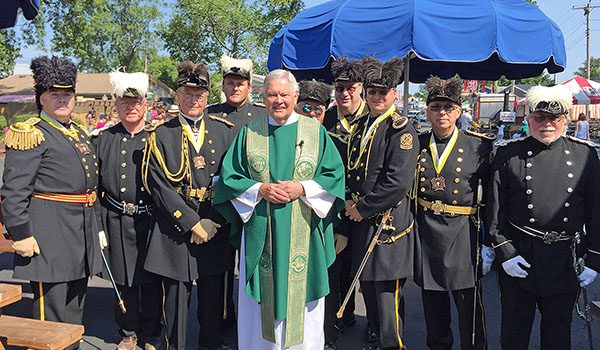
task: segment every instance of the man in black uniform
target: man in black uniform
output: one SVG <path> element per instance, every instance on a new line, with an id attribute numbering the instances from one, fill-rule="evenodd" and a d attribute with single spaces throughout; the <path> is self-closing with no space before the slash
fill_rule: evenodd
<path id="1" fill-rule="evenodd" d="M 347 158 L 347 144 L 352 128 L 363 117 L 368 115 L 369 109 L 363 98 L 363 74 L 362 61 L 358 60 L 348 61 L 345 56 L 332 60 L 331 69 L 334 82 L 336 105 L 327 110 L 323 124 L 332 138 L 345 165 Z M 340 333 L 356 324 L 355 314 L 354 293 L 352 294 L 341 318 L 337 319 L 337 312 L 350 287 L 353 277 L 351 273 L 352 264 L 350 243 L 348 239 L 348 226 L 350 222 L 348 218 L 343 215 L 342 222 L 337 224 L 334 230 L 334 237 L 336 245 L 336 260 L 328 269 L 330 291 L 325 300 L 325 330 L 326 350 L 336 349 L 336 343 Z M 376 342 L 379 337 L 368 325 L 365 331 L 365 339 L 369 342 Z M 373 317 L 367 309 L 367 318 Z"/>
<path id="2" fill-rule="evenodd" d="M 222 158 L 229 145 L 229 134 L 232 123 L 222 118 L 203 115 L 208 97 L 209 78 L 207 65 L 185 61 L 179 65 L 177 100 L 181 111 L 179 116 L 160 126 L 148 136 L 143 173 L 146 188 L 150 191 L 157 209 L 155 217 L 156 223 L 149 239 L 145 269 L 164 277 L 165 302 L 164 307 L 167 331 L 168 349 L 186 349 L 185 342 L 188 306 L 193 281 L 197 279 L 198 303 L 198 317 L 200 325 L 199 349 L 230 349 L 221 342 L 221 324 L 223 312 L 224 272 L 233 269 L 233 249 L 228 242 L 228 230 L 220 229 L 225 220 L 212 207 L 211 198 L 213 178 L 219 171 Z"/>
<path id="3" fill-rule="evenodd" d="M 490 168 L 489 162 L 493 139 L 468 131 L 460 131 L 455 123 L 461 114 L 461 104 L 462 80 L 458 78 L 443 80 L 437 77 L 430 77 L 425 84 L 428 91 L 427 104 L 427 119 L 431 122 L 432 131 L 419 135 L 421 150 L 416 181 L 417 191 L 417 233 L 415 241 L 415 281 L 422 289 L 423 306 L 427 331 L 427 344 L 430 349 L 452 349 L 453 341 L 449 292 L 453 295 L 458 314 L 461 349 L 486 349 L 486 343 L 480 285 L 477 274 L 479 248 L 482 243 L 480 209 L 482 205 L 483 186 L 486 182 Z M 484 246 L 486 252 L 492 249 Z"/>
<path id="4" fill-rule="evenodd" d="M 97 152 L 100 166 L 100 192 L 103 193 L 101 215 L 103 227 L 109 238 L 108 255 L 111 271 L 127 310 L 126 314 L 121 312 L 116 299 L 115 306 L 115 318 L 122 339 L 117 348 L 119 350 L 133 350 L 139 340 L 146 350 L 156 349 L 159 345 L 162 291 L 159 277 L 143 269 L 148 234 L 154 223 L 151 215 L 152 207 L 152 199 L 142 184 L 141 169 L 144 148 L 148 135 L 144 128 L 144 119 L 147 108 L 146 94 L 148 89 L 148 75 L 144 73 L 131 73 L 113 72 L 109 75 L 116 101 L 116 109 L 121 122 L 103 131 L 92 140 Z"/>
<path id="5" fill-rule="evenodd" d="M 94 206 L 97 188 L 98 165 L 94 149 L 84 131 L 70 120 L 75 103 L 76 66 L 66 59 L 41 57 L 33 60 L 30 67 L 34 74 L 36 100 L 40 113 L 40 117 L 13 124 L 5 136 L 7 150 L 4 169 L 1 206 L 5 227 L 14 241 L 15 256 L 13 277 L 30 281 L 33 294 L 33 317 L 37 319 L 80 324 L 82 320 L 88 277 L 102 271 L 102 262 L 100 252 L 99 231 Z M 70 347 L 79 349 L 79 342 Z"/>
<path id="6" fill-rule="evenodd" d="M 223 73 L 223 78 L 222 89 L 226 97 L 226 101 L 220 104 L 212 105 L 207 108 L 208 114 L 223 118 L 233 123 L 231 139 L 233 139 L 242 127 L 252 120 L 257 118 L 266 114 L 265 108 L 251 102 L 252 62 L 250 59 L 237 59 L 224 55 L 221 58 L 221 65 Z"/>
<path id="7" fill-rule="evenodd" d="M 541 315 L 541 349 L 570 349 L 572 310 L 579 288 L 591 284 L 600 268 L 600 217 L 598 213 L 600 209 L 600 164 L 596 150 L 585 141 L 562 136 L 567 126 L 572 97 L 570 90 L 564 86 L 544 87 L 538 86 L 530 89 L 526 97 L 531 112 L 527 117 L 531 136 L 513 141 L 502 141 L 496 153 L 491 180 L 491 197 L 488 203 L 488 214 L 491 220 L 489 230 L 490 238 L 502 268 L 498 274 L 502 309 L 501 344 L 503 349 L 527 349 L 537 305 Z M 587 257 L 584 265 L 574 269 L 574 255 L 572 249 Z"/>
<path id="8" fill-rule="evenodd" d="M 299 84 L 298 101 L 295 110 L 298 114 L 317 119 L 322 125 L 325 114 L 326 108 L 329 103 L 331 94 L 331 87 L 325 83 L 316 81 L 300 81 Z"/>
<path id="9" fill-rule="evenodd" d="M 251 84 L 252 80 L 253 62 L 249 59 L 238 59 L 223 55 L 220 60 L 223 75 L 222 88 L 226 101 L 222 103 L 208 106 L 207 109 L 209 116 L 215 116 L 230 121 L 233 125 L 231 128 L 229 145 L 233 140 L 242 127 L 252 120 L 266 114 L 265 108 L 256 104 L 251 102 L 251 97 L 250 95 L 252 88 Z M 233 289 L 234 269 L 225 272 L 225 301 L 223 317 L 223 324 L 224 328 L 228 328 L 236 324 L 235 306 L 233 300 Z"/>
<path id="10" fill-rule="evenodd" d="M 402 61 L 396 57 L 384 63 L 366 56 L 363 60 L 365 75 L 365 84 L 370 113 L 367 117 L 360 120 L 350 135 L 348 146 L 346 192 L 351 199 L 346 201 L 346 215 L 353 221 L 348 230 L 352 246 L 353 271 L 356 271 L 379 226 L 384 224 L 376 246 L 359 279 L 368 311 L 378 312 L 372 317 L 374 330 L 380 335 L 379 344 L 368 348 L 403 349 L 402 333 L 403 329 L 404 305 L 402 289 L 407 277 L 412 275 L 414 239 L 412 232 L 414 224 L 409 196 L 419 149 L 417 135 L 412 125 L 396 111 L 394 104 L 396 90 L 402 71 Z M 392 214 L 393 220 L 381 222 L 385 214 Z"/>

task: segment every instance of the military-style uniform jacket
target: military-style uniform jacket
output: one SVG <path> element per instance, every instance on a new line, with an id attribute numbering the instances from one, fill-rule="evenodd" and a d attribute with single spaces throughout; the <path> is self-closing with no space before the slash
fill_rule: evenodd
<path id="1" fill-rule="evenodd" d="M 347 156 L 347 145 L 352 126 L 361 120 L 361 118 L 366 117 L 369 113 L 369 108 L 364 101 L 363 104 L 353 115 L 343 116 L 340 114 L 337 106 L 331 107 L 326 113 L 324 118 L 323 125 L 334 142 L 344 162 L 346 162 Z"/>
<path id="2" fill-rule="evenodd" d="M 411 232 L 413 225 L 413 216 L 409 194 L 412 184 L 419 148 L 418 138 L 413 126 L 396 110 L 374 127 L 370 135 L 366 130 L 377 121 L 373 116 L 363 117 L 352 134 L 348 144 L 350 157 L 347 161 L 346 196 L 356 202 L 356 208 L 364 220 L 359 223 L 352 222 L 351 230 L 353 269 L 356 270 L 374 234 L 381 219 L 379 215 L 392 207 L 393 225 L 394 229 L 382 231 L 380 239 L 383 243 L 376 247 L 368 261 L 361 277 L 362 280 L 393 280 L 406 277 L 413 274 L 413 260 L 414 236 Z M 360 156 L 360 146 L 362 138 L 366 138 L 364 150 Z"/>
<path id="3" fill-rule="evenodd" d="M 542 143 L 531 136 L 511 142 L 503 141 L 496 154 L 491 181 L 491 197 L 488 203 L 488 214 L 490 218 L 489 235 L 499 264 L 520 254 L 531 265 L 526 278 L 517 280 L 522 287 L 538 295 L 551 295 L 572 291 L 580 286 L 573 265 L 569 238 L 577 232 L 583 232 L 584 225 L 587 233 L 582 250 L 587 251 L 586 266 L 600 272 L 600 218 L 598 214 L 600 210 L 600 163 L 596 150 L 585 143 L 572 138 L 562 137 L 549 145 Z M 548 234 L 545 240 L 526 233 L 522 229 L 531 233 L 531 229 Z"/>
<path id="4" fill-rule="evenodd" d="M 156 223 L 150 235 L 147 252 L 147 256 L 144 267 L 148 271 L 180 281 L 193 281 L 199 277 L 219 273 L 233 268 L 233 249 L 228 242 L 229 227 L 225 225 L 225 219 L 211 206 L 213 177 L 219 174 L 222 159 L 229 146 L 229 139 L 231 124 L 225 120 L 218 120 L 208 117 L 205 112 L 203 118 L 205 127 L 204 138 L 200 152 L 196 152 L 183 129 L 180 121 L 182 116 L 172 119 L 159 127 L 148 136 L 149 142 L 146 152 L 152 151 L 147 172 L 147 184 L 155 204 L 154 214 Z M 211 240 L 203 244 L 190 243 L 191 228 L 203 218 L 207 218 L 223 226 Z M 190 171 L 191 181 L 185 176 L 186 168 Z M 187 152 L 182 159 L 182 147 L 187 148 Z M 176 176 L 181 168 L 183 175 Z M 161 158 L 157 160 L 157 151 Z M 153 139 L 157 142 L 152 146 Z M 193 125 L 193 120 L 187 122 Z"/>
<path id="5" fill-rule="evenodd" d="M 102 267 L 98 237 L 99 227 L 97 223 L 95 209 L 97 201 L 91 206 L 97 190 L 98 162 L 94 148 L 84 130 L 72 123 L 71 136 L 65 133 L 45 120 L 32 118 L 27 121 L 12 126 L 22 130 L 32 130 L 20 134 L 25 137 L 15 145 L 10 146 L 7 138 L 7 149 L 3 179 L 1 208 L 5 227 L 13 240 L 21 240 L 34 235 L 40 249 L 40 254 L 28 259 L 14 254 L 14 277 L 27 280 L 56 283 L 71 281 L 87 277 L 100 272 Z M 64 202 L 44 199 L 40 197 L 51 197 L 57 200 L 56 194 L 81 195 L 87 203 L 72 203 L 68 197 Z M 22 142 L 33 137 L 32 133 L 41 133 L 43 138 L 24 147 Z"/>
<path id="6" fill-rule="evenodd" d="M 452 135 L 445 139 L 434 138 L 439 164 L 437 171 L 434 165 L 435 154 L 432 154 L 432 131 L 419 135 L 420 151 L 416 180 L 417 214 L 417 232 L 415 246 L 415 283 L 428 290 L 455 290 L 475 287 L 475 269 L 478 245 L 482 243 L 482 237 L 477 228 L 478 215 L 474 211 L 478 204 L 478 195 L 483 196 L 483 188 L 479 189 L 479 179 L 482 185 L 486 185 L 490 166 L 490 155 L 493 140 L 472 132 L 455 130 L 456 136 L 454 143 Z M 449 152 L 443 153 L 446 146 Z M 452 210 L 462 211 L 457 213 Z"/>
<path id="7" fill-rule="evenodd" d="M 143 154 L 147 138 L 147 131 L 143 130 L 132 136 L 120 123 L 103 131 L 91 140 L 97 151 L 100 167 L 100 191 L 103 195 L 101 202 L 101 218 L 104 229 L 108 237 L 108 258 L 113 276 L 117 284 L 131 286 L 149 282 L 153 277 L 143 269 L 148 234 L 154 222 L 150 212 L 152 208 L 152 198 L 143 186 L 141 174 L 141 169 Z"/>
<path id="8" fill-rule="evenodd" d="M 264 107 L 248 101 L 239 107 L 235 107 L 225 102 L 223 103 L 211 105 L 207 107 L 208 114 L 226 119 L 235 125 L 231 129 L 231 140 L 233 140 L 242 127 L 252 120 L 264 115 L 266 111 Z"/>

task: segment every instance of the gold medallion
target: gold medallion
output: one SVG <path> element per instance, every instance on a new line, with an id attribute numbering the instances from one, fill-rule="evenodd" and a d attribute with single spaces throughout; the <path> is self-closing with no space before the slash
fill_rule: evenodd
<path id="1" fill-rule="evenodd" d="M 445 179 L 443 176 L 439 175 L 430 180 L 432 185 L 432 189 L 435 191 L 443 191 L 446 185 L 445 183 Z"/>
<path id="2" fill-rule="evenodd" d="M 200 155 L 201 156 L 196 156 L 192 158 L 194 164 L 194 168 L 197 169 L 204 169 L 206 164 L 205 159 L 204 157 Z"/>
<path id="3" fill-rule="evenodd" d="M 91 150 L 87 144 L 85 143 L 76 143 L 75 145 L 80 151 L 83 155 L 91 154 Z"/>

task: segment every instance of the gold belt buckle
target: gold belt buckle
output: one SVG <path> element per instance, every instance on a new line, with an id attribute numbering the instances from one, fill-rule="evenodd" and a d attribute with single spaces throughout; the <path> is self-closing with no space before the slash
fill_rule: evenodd
<path id="1" fill-rule="evenodd" d="M 97 196 L 96 192 L 94 191 L 87 195 L 87 199 L 86 206 L 92 207 L 95 202 L 97 197 Z"/>
<path id="2" fill-rule="evenodd" d="M 441 215 L 441 213 L 445 212 L 445 209 L 446 205 L 439 200 L 436 200 L 432 202 L 431 206 L 431 210 L 433 210 L 434 214 L 437 215 Z"/>

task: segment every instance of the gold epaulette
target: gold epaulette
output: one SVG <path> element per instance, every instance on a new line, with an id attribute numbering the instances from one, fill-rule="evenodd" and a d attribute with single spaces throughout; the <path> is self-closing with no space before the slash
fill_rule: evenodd
<path id="1" fill-rule="evenodd" d="M 408 118 L 402 116 L 396 112 L 395 112 L 391 115 L 392 121 L 392 127 L 396 129 L 401 129 L 406 126 L 406 125 L 408 122 Z"/>
<path id="2" fill-rule="evenodd" d="M 147 132 L 151 132 L 155 131 L 158 127 L 164 123 L 164 119 L 161 120 L 155 123 L 150 123 L 145 125 L 143 130 Z"/>
<path id="3" fill-rule="evenodd" d="M 489 141 L 495 140 L 496 137 L 492 136 L 488 134 L 485 134 L 469 130 L 463 130 L 466 134 L 474 136 L 485 139 L 486 140 L 491 140 Z"/>
<path id="4" fill-rule="evenodd" d="M 41 121 L 41 118 L 34 117 L 22 122 L 18 122 L 10 125 L 9 129 L 5 135 L 5 146 L 11 148 L 18 150 L 28 150 L 38 146 L 45 140 L 45 138 L 41 130 L 34 126 Z"/>
<path id="5" fill-rule="evenodd" d="M 600 148 L 600 145 L 597 144 L 593 142 L 587 140 L 583 140 L 570 135 L 567 135 L 567 138 L 572 141 L 579 143 L 584 144 L 591 147 L 596 148 Z"/>
<path id="6" fill-rule="evenodd" d="M 235 124 L 228 120 L 221 117 L 216 116 L 212 115 L 209 115 L 209 118 L 223 123 L 230 127 L 234 127 L 235 125 Z"/>

